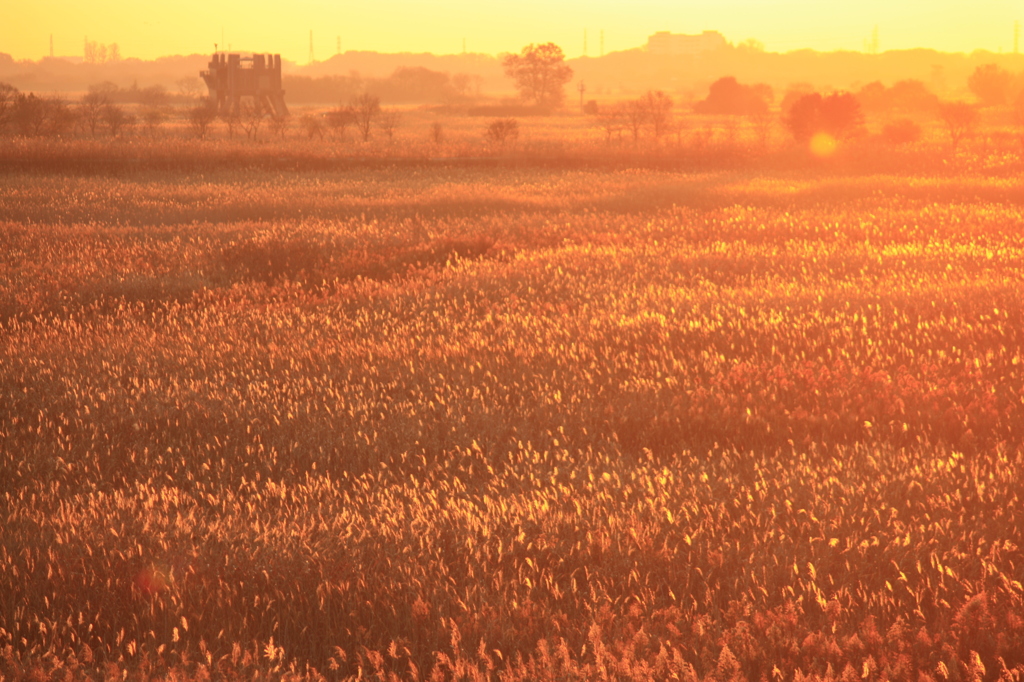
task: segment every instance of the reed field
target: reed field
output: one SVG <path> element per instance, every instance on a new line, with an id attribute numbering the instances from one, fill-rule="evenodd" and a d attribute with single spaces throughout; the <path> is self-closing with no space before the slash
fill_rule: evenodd
<path id="1" fill-rule="evenodd" d="M 578 680 L 1019 682 L 1024 674 L 1024 198 L 1018 161 L 943 162 L 925 154 L 899 171 L 872 170 L 864 159 L 686 164 L 551 164 L 508 153 L 490 158 L 338 161 L 322 150 L 287 155 L 283 147 L 184 143 L 179 157 L 154 143 L 11 141 L 1 151 L 9 162 L 0 173 L 0 680 L 235 680 L 268 679 Z"/>

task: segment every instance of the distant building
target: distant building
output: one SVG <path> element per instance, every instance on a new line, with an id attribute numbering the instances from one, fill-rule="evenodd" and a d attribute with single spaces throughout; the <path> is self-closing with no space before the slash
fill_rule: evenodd
<path id="1" fill-rule="evenodd" d="M 279 54 L 254 54 L 248 57 L 237 54 L 214 53 L 206 71 L 199 72 L 209 88 L 209 99 L 223 113 L 231 112 L 238 113 L 241 97 L 250 97 L 254 99 L 258 108 L 279 117 L 288 116 L 288 111 L 283 98 L 284 92 L 282 88 L 281 59 Z"/>
<path id="2" fill-rule="evenodd" d="M 646 48 L 649 53 L 663 55 L 694 55 L 726 47 L 728 44 L 723 35 L 716 31 L 705 31 L 699 35 L 677 34 L 666 31 L 660 31 L 649 36 Z"/>

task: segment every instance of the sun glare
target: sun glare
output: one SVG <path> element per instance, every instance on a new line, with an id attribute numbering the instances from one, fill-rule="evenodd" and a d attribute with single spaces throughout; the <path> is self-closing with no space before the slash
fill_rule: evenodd
<path id="1" fill-rule="evenodd" d="M 823 132 L 819 132 L 812 137 L 809 143 L 809 149 L 814 156 L 821 158 L 826 158 L 831 156 L 836 152 L 838 145 L 837 140 L 830 134 Z"/>

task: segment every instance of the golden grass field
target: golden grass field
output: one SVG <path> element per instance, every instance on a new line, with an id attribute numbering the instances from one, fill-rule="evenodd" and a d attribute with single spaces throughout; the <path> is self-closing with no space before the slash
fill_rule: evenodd
<path id="1" fill-rule="evenodd" d="M 1024 190 L 1017 165 L 918 161 L 915 172 L 883 172 L 843 161 L 705 164 L 695 169 L 638 164 L 533 163 L 521 154 L 474 161 L 344 163 L 295 143 L 180 144 L 13 141 L 1 149 L 8 163 L 0 181 L 0 680 L 368 679 L 781 681 L 804 680 L 1019 681 L 1024 670 Z"/>

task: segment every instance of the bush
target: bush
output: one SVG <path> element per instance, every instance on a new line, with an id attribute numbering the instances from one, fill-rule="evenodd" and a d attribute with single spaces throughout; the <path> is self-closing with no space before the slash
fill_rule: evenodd
<path id="1" fill-rule="evenodd" d="M 819 133 L 826 133 L 837 139 L 847 138 L 859 132 L 864 121 L 859 102 L 851 93 L 840 92 L 824 97 L 818 93 L 813 93 L 803 96 L 794 103 L 785 119 L 785 123 L 797 141 L 803 144 Z"/>
<path id="2" fill-rule="evenodd" d="M 503 147 L 508 142 L 513 142 L 518 139 L 519 128 L 517 119 L 505 118 L 495 120 L 490 123 L 486 131 L 485 136 L 488 141 L 496 145 Z"/>

